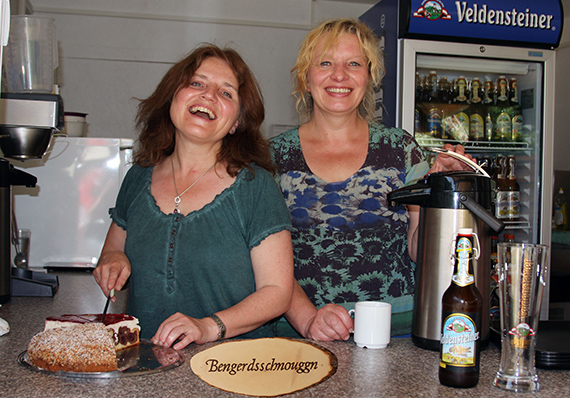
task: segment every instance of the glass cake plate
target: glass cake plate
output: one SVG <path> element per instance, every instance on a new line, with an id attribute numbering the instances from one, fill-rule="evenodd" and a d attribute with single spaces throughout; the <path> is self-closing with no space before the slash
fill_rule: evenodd
<path id="1" fill-rule="evenodd" d="M 108 372 L 71 372 L 59 371 L 55 372 L 36 367 L 29 362 L 27 351 L 22 352 L 18 357 L 18 363 L 24 367 L 37 372 L 63 377 L 86 378 L 113 378 L 144 375 L 149 374 L 167 371 L 184 364 L 184 357 L 182 353 L 169 347 L 155 345 L 147 340 L 141 340 L 140 345 L 121 350 L 117 352 L 118 371 Z"/>

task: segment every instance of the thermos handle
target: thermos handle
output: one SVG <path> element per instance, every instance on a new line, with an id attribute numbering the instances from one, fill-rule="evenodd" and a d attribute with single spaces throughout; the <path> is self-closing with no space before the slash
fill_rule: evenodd
<path id="1" fill-rule="evenodd" d="M 476 201 L 465 193 L 459 194 L 459 201 L 473 213 L 481 219 L 498 235 L 505 228 L 505 224 L 499 220 L 490 213 L 482 206 Z"/>

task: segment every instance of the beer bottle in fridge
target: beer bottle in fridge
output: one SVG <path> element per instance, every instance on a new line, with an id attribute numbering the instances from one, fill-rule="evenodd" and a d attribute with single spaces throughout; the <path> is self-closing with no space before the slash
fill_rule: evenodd
<path id="1" fill-rule="evenodd" d="M 479 79 L 480 78 L 474 77 L 471 84 L 470 106 L 469 110 L 470 114 L 469 124 L 470 128 L 469 140 L 473 141 L 480 141 L 485 139 L 485 107 L 482 102 L 482 96 L 483 88 Z"/>
<path id="2" fill-rule="evenodd" d="M 469 137 L 469 113 L 468 92 L 468 88 L 467 79 L 463 76 L 458 76 L 456 84 L 456 91 L 457 95 L 454 100 L 455 105 L 457 110 L 455 113 L 454 117 L 459 124 L 461 133 L 456 135 L 455 139 L 460 139 L 456 136 L 462 137 Z"/>
<path id="3" fill-rule="evenodd" d="M 450 285 L 443 295 L 442 300 L 442 330 L 440 344 L 440 358 L 439 377 L 440 383 L 452 387 L 465 388 L 477 386 L 479 379 L 480 343 L 480 333 L 482 310 L 482 296 L 475 284 L 472 260 L 473 256 L 473 236 L 471 228 L 460 228 L 457 233 L 454 256 L 455 261 L 453 274 Z"/>
<path id="4" fill-rule="evenodd" d="M 507 79 L 505 76 L 500 76 L 497 82 L 496 88 L 497 100 L 492 112 L 494 129 L 494 140 L 502 142 L 510 142 L 512 135 L 512 122 Z"/>
<path id="5" fill-rule="evenodd" d="M 507 161 L 505 157 L 501 155 L 497 155 L 495 162 L 496 171 L 495 172 L 496 191 L 495 212 L 495 218 L 502 220 L 509 220 L 509 197 L 510 195 L 508 183 L 506 178 L 507 166 Z"/>
<path id="6" fill-rule="evenodd" d="M 446 139 L 450 138 L 449 133 L 449 129 L 446 125 L 446 119 L 449 113 L 449 105 L 452 101 L 452 92 L 450 83 L 446 77 L 440 77 L 438 84 L 438 100 L 440 104 L 442 111 L 442 117 L 441 138 Z"/>
<path id="7" fill-rule="evenodd" d="M 438 99 L 438 80 L 436 71 L 431 71 L 429 74 L 427 83 L 425 99 L 427 112 L 426 113 L 426 133 L 430 136 L 436 138 L 441 138 L 442 134 L 442 123 L 443 111 Z"/>
<path id="8" fill-rule="evenodd" d="M 509 86 L 509 96 L 510 100 L 512 121 L 511 128 L 511 141 L 516 142 L 522 141 L 523 123 L 522 109 L 518 100 L 518 86 L 517 79 L 513 77 L 510 79 Z"/>
<path id="9" fill-rule="evenodd" d="M 516 176 L 516 161 L 514 156 L 507 156 L 507 170 L 506 187 L 508 194 L 508 209 L 507 220 L 511 221 L 515 221 L 520 219 L 520 187 L 517 181 Z"/>
<path id="10" fill-rule="evenodd" d="M 416 77 L 415 100 L 415 109 L 414 132 L 416 134 L 425 132 L 423 130 L 424 121 L 423 120 L 423 112 L 421 108 L 423 89 L 423 81 L 419 73 L 416 71 Z"/>
<path id="11" fill-rule="evenodd" d="M 486 79 L 484 85 L 483 104 L 485 108 L 485 115 L 484 119 L 485 123 L 484 132 L 486 142 L 487 141 L 492 141 L 494 138 L 494 133 L 492 113 L 492 109 L 494 105 L 494 87 L 493 83 L 490 79 Z"/>

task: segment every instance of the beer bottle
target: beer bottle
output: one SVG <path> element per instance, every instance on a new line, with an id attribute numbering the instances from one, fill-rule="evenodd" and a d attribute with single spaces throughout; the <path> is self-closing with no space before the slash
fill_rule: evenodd
<path id="1" fill-rule="evenodd" d="M 426 90 L 427 91 L 426 100 L 427 104 L 426 125 L 426 133 L 430 136 L 436 138 L 441 138 L 442 134 L 442 122 L 443 112 L 438 99 L 438 81 L 437 74 L 434 70 L 429 73 Z"/>
<path id="2" fill-rule="evenodd" d="M 518 84 L 516 78 L 511 78 L 509 84 L 509 96 L 510 100 L 512 120 L 511 129 L 512 132 L 511 139 L 513 142 L 517 142 L 522 141 L 523 123 L 522 109 L 519 103 L 518 98 Z"/>
<path id="3" fill-rule="evenodd" d="M 423 112 L 421 108 L 423 89 L 423 81 L 419 73 L 416 71 L 416 77 L 415 100 L 415 110 L 414 133 L 416 134 L 424 132 L 423 125 L 424 125 L 423 116 Z"/>
<path id="4" fill-rule="evenodd" d="M 440 77 L 438 84 L 438 99 L 441 106 L 442 112 L 442 126 L 441 131 L 442 135 L 441 138 L 446 139 L 450 138 L 449 134 L 449 130 L 446 124 L 446 119 L 449 113 L 449 105 L 452 101 L 452 92 L 450 84 L 446 77 Z"/>
<path id="5" fill-rule="evenodd" d="M 485 107 L 482 102 L 482 96 L 483 88 L 481 85 L 479 78 L 475 77 L 472 81 L 471 87 L 470 104 L 470 117 L 469 122 L 470 130 L 469 139 L 472 141 L 480 141 L 485 139 Z"/>
<path id="6" fill-rule="evenodd" d="M 442 300 L 442 330 L 440 344 L 440 356 L 439 379 L 441 384 L 453 387 L 466 388 L 476 386 L 479 380 L 480 343 L 480 334 L 482 307 L 482 296 L 475 284 L 472 260 L 473 252 L 473 237 L 471 228 L 460 228 L 456 237 L 454 271 L 450 285 L 443 295 Z"/>
<path id="7" fill-rule="evenodd" d="M 484 132 L 486 141 L 492 141 L 494 137 L 493 120 L 491 112 L 494 105 L 494 92 L 493 83 L 490 79 L 486 79 L 484 86 L 483 104 L 485 108 L 485 118 L 484 116 L 485 123 Z"/>
<path id="8" fill-rule="evenodd" d="M 509 218 L 509 190 L 507 185 L 506 176 L 506 158 L 501 155 L 497 155 L 495 162 L 495 174 L 496 190 L 495 213 L 495 217 L 501 220 L 505 220 Z"/>
<path id="9" fill-rule="evenodd" d="M 512 122 L 510 105 L 508 100 L 509 98 L 507 77 L 501 75 L 497 81 L 496 89 L 497 101 L 492 111 L 494 130 L 494 141 L 510 142 L 512 135 Z"/>
<path id="10" fill-rule="evenodd" d="M 508 194 L 508 213 L 507 220 L 512 221 L 517 221 L 520 217 L 520 187 L 516 179 L 516 161 L 514 156 L 507 156 L 507 171 L 506 186 Z"/>
<path id="11" fill-rule="evenodd" d="M 469 137 L 469 112 L 468 93 L 468 89 L 467 80 L 464 75 L 457 78 L 456 89 L 457 95 L 454 100 L 454 104 L 458 105 L 457 110 L 455 113 L 455 118 L 459 123 L 461 132 L 459 135 L 462 137 Z"/>

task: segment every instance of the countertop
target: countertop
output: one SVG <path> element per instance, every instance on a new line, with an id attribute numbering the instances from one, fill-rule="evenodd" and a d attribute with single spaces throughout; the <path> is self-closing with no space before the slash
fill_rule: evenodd
<path id="1" fill-rule="evenodd" d="M 223 397 L 244 396 L 223 391 L 208 385 L 193 373 L 190 366 L 190 359 L 194 354 L 217 344 L 213 343 L 202 345 L 192 344 L 183 350 L 185 361 L 183 365 L 168 371 L 154 374 L 110 379 L 72 379 L 43 374 L 26 369 L 17 362 L 18 355 L 26 350 L 30 337 L 43 329 L 44 321 L 47 316 L 68 313 L 101 313 L 106 300 L 89 272 L 61 272 L 54 274 L 59 276 L 60 288 L 53 298 L 33 297 L 12 297 L 10 302 L 0 307 L 0 316 L 10 324 L 11 331 L 0 338 L 0 397 L 179 397 Z M 443 397 L 447 396 L 494 397 L 514 397 L 515 393 L 505 392 L 494 387 L 493 380 L 499 365 L 500 350 L 492 344 L 481 353 L 481 364 L 479 385 L 471 389 L 455 389 L 441 385 L 438 380 L 438 353 L 414 347 L 410 338 L 393 338 L 387 348 L 378 350 L 359 349 L 353 342 L 319 342 L 318 344 L 334 353 L 338 360 L 338 370 L 332 377 L 320 384 L 290 395 L 292 397 Z M 538 369 L 538 375 L 542 387 L 540 392 L 533 395 L 540 397 L 557 397 L 570 396 L 570 371 Z M 111 304 L 109 312 L 115 313 L 126 312 L 125 292 L 118 292 L 118 302 Z"/>

